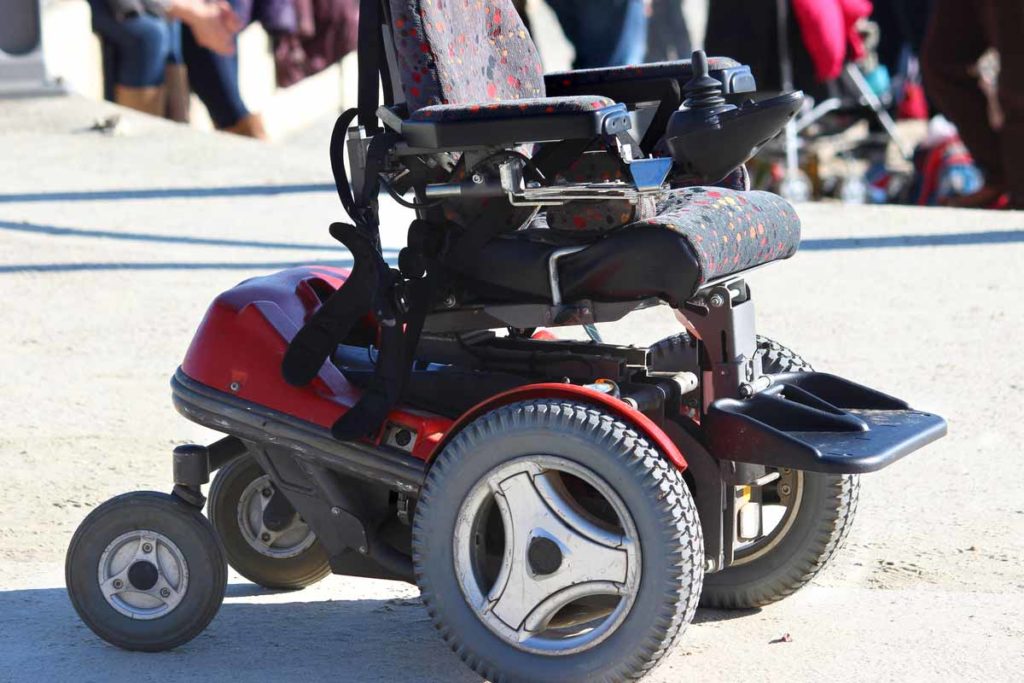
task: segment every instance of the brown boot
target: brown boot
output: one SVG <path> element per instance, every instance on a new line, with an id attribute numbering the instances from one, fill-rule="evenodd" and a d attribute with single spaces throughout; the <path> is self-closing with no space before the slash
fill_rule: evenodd
<path id="1" fill-rule="evenodd" d="M 179 123 L 188 123 L 190 119 L 191 94 L 187 70 L 184 65 L 176 64 L 168 64 L 165 70 L 166 104 L 166 118 Z"/>
<path id="2" fill-rule="evenodd" d="M 163 117 L 165 112 L 166 93 L 163 86 L 134 87 L 115 85 L 115 103 L 154 116 Z"/>
<path id="3" fill-rule="evenodd" d="M 220 129 L 224 132 L 250 137 L 264 141 L 268 139 L 264 127 L 262 118 L 260 114 L 249 114 L 234 125 Z"/>

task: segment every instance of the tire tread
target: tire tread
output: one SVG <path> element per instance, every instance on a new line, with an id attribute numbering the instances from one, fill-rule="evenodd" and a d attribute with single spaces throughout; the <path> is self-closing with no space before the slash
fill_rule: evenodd
<path id="1" fill-rule="evenodd" d="M 528 425 L 559 433 L 585 434 L 595 439 L 609 456 L 621 459 L 645 487 L 658 508 L 666 547 L 672 547 L 670 579 L 664 586 L 664 599 L 642 648 L 603 676 L 604 680 L 636 680 L 654 668 L 677 641 L 697 609 L 703 578 L 703 543 L 695 506 L 683 479 L 675 468 L 652 446 L 633 429 L 599 409 L 562 400 L 535 400 L 515 403 L 498 408 L 476 420 L 461 431 L 433 464 L 422 489 L 413 526 L 413 556 L 416 580 L 420 587 L 422 599 L 436 628 L 451 649 L 471 668 L 485 678 L 495 681 L 513 680 L 489 662 L 473 653 L 461 637 L 446 624 L 429 576 L 422 569 L 422 556 L 428 539 L 423 524 L 448 472 L 482 443 L 511 428 Z"/>

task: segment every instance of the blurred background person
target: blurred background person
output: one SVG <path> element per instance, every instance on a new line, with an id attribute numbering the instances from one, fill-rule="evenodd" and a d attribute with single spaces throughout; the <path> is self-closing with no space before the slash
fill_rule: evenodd
<path id="1" fill-rule="evenodd" d="M 546 0 L 548 4 L 555 13 L 566 37 L 575 49 L 574 69 L 594 68 L 638 64 L 645 61 L 649 15 L 652 0 Z"/>
<path id="2" fill-rule="evenodd" d="M 261 118 L 247 110 L 239 92 L 236 35 L 243 26 L 233 6 L 222 0 L 207 3 L 203 0 L 89 0 L 94 30 L 112 53 L 113 99 L 119 104 L 156 116 L 163 116 L 180 121 L 187 121 L 188 93 L 193 90 L 206 107 L 215 126 L 221 130 L 262 139 L 266 137 Z"/>
<path id="3" fill-rule="evenodd" d="M 985 184 L 978 192 L 950 201 L 950 205 L 981 208 L 997 204 L 1006 193 L 1011 207 L 1024 209 L 1024 0 L 980 0 L 970 3 L 959 0 L 935 0 L 929 28 L 922 48 L 922 68 L 927 94 L 938 109 L 957 126 L 961 138 L 985 176 Z M 978 61 L 990 48 L 998 52 L 1000 63 L 997 90 L 997 101 L 1001 115 L 993 116 L 985 93 L 980 84 Z"/>
<path id="4" fill-rule="evenodd" d="M 683 3 L 679 0 L 651 0 L 649 18 L 647 52 L 644 60 L 648 62 L 667 61 L 691 58 L 692 44 L 683 10 Z"/>

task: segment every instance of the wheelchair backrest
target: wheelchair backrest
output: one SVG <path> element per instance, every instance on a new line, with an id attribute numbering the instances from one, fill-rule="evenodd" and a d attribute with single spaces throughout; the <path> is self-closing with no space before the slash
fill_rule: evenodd
<path id="1" fill-rule="evenodd" d="M 393 40 L 395 65 L 409 111 L 436 104 L 468 104 L 545 96 L 543 72 L 538 51 L 511 0 L 387 0 L 390 27 Z"/>

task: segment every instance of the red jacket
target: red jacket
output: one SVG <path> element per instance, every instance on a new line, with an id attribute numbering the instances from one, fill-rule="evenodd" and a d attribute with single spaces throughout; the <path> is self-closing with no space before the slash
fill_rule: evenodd
<path id="1" fill-rule="evenodd" d="M 793 11 L 802 33 L 804 42 L 813 62 L 817 78 L 822 81 L 831 81 L 839 76 L 845 62 L 849 56 L 858 59 L 864 56 L 864 46 L 855 26 L 858 21 L 869 16 L 872 10 L 872 0 L 792 0 Z"/>

